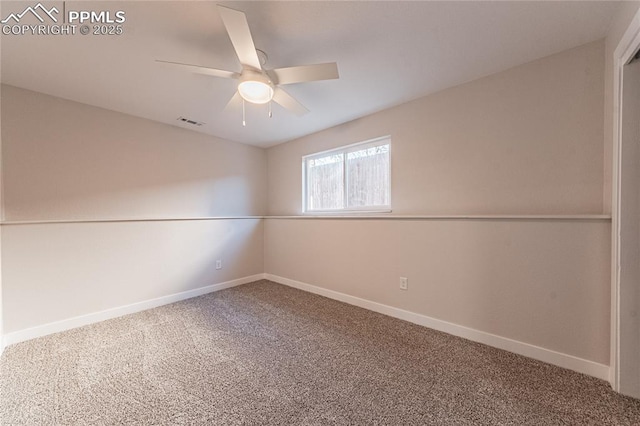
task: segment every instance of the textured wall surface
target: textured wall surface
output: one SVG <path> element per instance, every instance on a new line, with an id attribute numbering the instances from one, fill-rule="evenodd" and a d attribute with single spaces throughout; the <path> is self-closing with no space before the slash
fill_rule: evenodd
<path id="1" fill-rule="evenodd" d="M 72 223 L 2 224 L 2 248 L 5 333 L 12 332 L 249 276 L 263 272 L 263 234 L 261 219 L 185 220 L 190 218 L 218 216 L 232 217 L 264 214 L 266 187 L 266 155 L 264 150 L 217 139 L 186 130 L 9 86 L 2 86 L 2 126 L 6 221 L 68 221 Z M 216 271 L 214 262 L 222 259 L 223 268 Z M 153 218 L 172 219 L 168 221 L 148 221 Z M 124 222 L 99 222 L 116 219 Z"/>
<path id="2" fill-rule="evenodd" d="M 387 220 L 267 219 L 265 223 L 265 268 L 268 273 L 365 299 L 606 365 L 609 361 L 610 287 L 610 220 Z M 604 41 L 598 41 L 455 87 L 268 150 L 269 199 L 268 212 L 273 215 L 297 215 L 301 213 L 301 156 L 311 153 L 380 136 L 392 135 L 392 215 L 551 215 L 602 214 L 603 207 Z M 399 276 L 409 277 L 409 291 L 399 291 Z"/>
<path id="3" fill-rule="evenodd" d="M 264 150 L 218 139 L 187 130 L 4 85 L 2 99 L 6 220 L 50 220 L 180 218 L 215 216 L 259 215 L 264 214 L 266 198 L 266 170 Z"/>
<path id="4" fill-rule="evenodd" d="M 392 135 L 392 214 L 556 214 L 602 213 L 602 170 L 604 42 L 599 41 L 545 58 L 410 102 L 319 133 L 268 149 L 268 167 L 269 181 L 268 214 L 288 215 L 301 213 L 301 156 L 381 136 Z"/>

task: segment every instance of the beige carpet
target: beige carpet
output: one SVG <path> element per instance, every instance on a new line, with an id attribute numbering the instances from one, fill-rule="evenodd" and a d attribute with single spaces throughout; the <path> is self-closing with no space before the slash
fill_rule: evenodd
<path id="1" fill-rule="evenodd" d="M 614 394 L 607 383 L 586 376 L 273 283 L 262 281 L 8 347 L 0 362 L 0 418 L 3 425 L 117 425 L 125 424 L 148 425 L 321 425 L 325 424 L 380 425 L 575 425 L 640 424 L 640 402 Z"/>

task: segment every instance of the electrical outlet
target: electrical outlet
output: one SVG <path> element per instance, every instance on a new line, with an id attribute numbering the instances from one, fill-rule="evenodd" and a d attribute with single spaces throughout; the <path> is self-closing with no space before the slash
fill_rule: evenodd
<path id="1" fill-rule="evenodd" d="M 408 290 L 408 278 L 404 277 L 400 277 L 400 289 L 403 290 Z"/>
<path id="2" fill-rule="evenodd" d="M 222 261 L 220 260 L 216 260 L 216 269 L 218 270 L 222 269 Z"/>

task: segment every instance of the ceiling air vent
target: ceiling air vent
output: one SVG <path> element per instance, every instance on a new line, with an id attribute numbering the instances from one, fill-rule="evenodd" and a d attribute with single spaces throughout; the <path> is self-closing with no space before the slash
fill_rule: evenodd
<path id="1" fill-rule="evenodd" d="M 197 126 L 201 126 L 206 123 L 200 122 L 183 117 L 179 117 L 177 120 L 185 123 Z"/>

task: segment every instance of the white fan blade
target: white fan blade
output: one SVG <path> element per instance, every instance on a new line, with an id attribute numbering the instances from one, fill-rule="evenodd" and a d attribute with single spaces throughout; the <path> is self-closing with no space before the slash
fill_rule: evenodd
<path id="1" fill-rule="evenodd" d="M 274 91 L 274 95 L 272 100 L 277 103 L 283 107 L 300 116 L 304 115 L 310 111 L 301 104 L 294 98 L 281 88 L 276 87 Z"/>
<path id="2" fill-rule="evenodd" d="M 241 103 L 242 99 L 238 91 L 236 91 L 234 95 L 229 101 L 223 110 L 227 110 L 232 108 Z"/>
<path id="3" fill-rule="evenodd" d="M 242 65 L 246 65 L 258 70 L 262 69 L 250 31 L 246 17 L 246 15 L 242 12 L 218 5 L 219 12 L 237 55 L 239 60 Z"/>
<path id="4" fill-rule="evenodd" d="M 196 73 L 208 75 L 218 77 L 235 79 L 239 78 L 240 74 L 235 72 L 205 67 L 194 65 L 160 60 L 156 60 L 156 62 L 162 63 L 167 65 L 185 70 Z"/>
<path id="5" fill-rule="evenodd" d="M 337 64 L 335 63 L 327 63 L 311 65 L 289 67 L 270 70 L 269 74 L 273 79 L 274 75 L 277 83 L 283 85 L 302 82 L 335 79 L 339 78 Z"/>

